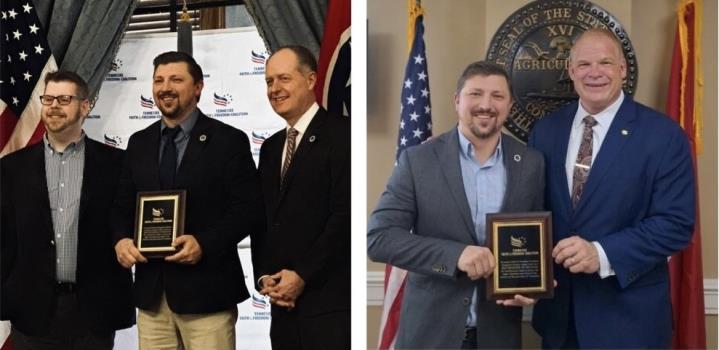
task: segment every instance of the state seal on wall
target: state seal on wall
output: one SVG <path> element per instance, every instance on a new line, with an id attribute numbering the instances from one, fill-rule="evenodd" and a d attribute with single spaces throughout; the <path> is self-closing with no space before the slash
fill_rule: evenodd
<path id="1" fill-rule="evenodd" d="M 627 76 L 623 86 L 624 92 L 632 96 L 637 88 L 638 68 L 635 52 L 627 34 L 617 19 L 605 10 L 589 1 L 577 0 L 537 0 L 521 8 L 508 17 L 493 36 L 487 52 L 486 60 L 502 65 L 507 71 L 512 82 L 514 102 L 505 126 L 515 137 L 526 142 L 532 127 L 537 120 L 578 98 L 567 70 L 570 50 L 578 35 L 590 28 L 601 27 L 610 30 L 620 43 L 627 65 Z"/>

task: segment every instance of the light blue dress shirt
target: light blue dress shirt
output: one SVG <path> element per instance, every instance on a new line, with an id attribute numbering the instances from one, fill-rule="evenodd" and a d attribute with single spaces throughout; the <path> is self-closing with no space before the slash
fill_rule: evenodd
<path id="1" fill-rule="evenodd" d="M 506 170 L 503 162 L 501 142 L 501 137 L 494 153 L 485 163 L 481 164 L 476 160 L 473 146 L 458 128 L 460 150 L 459 156 L 464 187 L 475 229 L 475 234 L 480 245 L 484 245 L 485 241 L 486 219 L 486 214 L 500 212 L 506 190 Z M 476 327 L 477 294 L 475 289 L 469 314 L 467 320 L 467 326 Z"/>

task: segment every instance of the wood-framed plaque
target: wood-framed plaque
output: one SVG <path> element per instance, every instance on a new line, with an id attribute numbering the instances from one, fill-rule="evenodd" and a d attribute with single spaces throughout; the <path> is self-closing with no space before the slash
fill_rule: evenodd
<path id="1" fill-rule="evenodd" d="M 141 253 L 148 258 L 158 258 L 176 253 L 176 248 L 171 245 L 175 238 L 183 233 L 184 229 L 185 206 L 186 190 L 173 190 L 167 191 L 138 192 L 137 196 L 135 228 L 135 244 Z"/>
<path id="2" fill-rule="evenodd" d="M 494 270 L 487 282 L 487 300 L 512 299 L 516 293 L 533 298 L 552 298 L 554 287 L 553 281 L 552 242 L 551 212 L 524 212 L 522 213 L 503 213 L 487 214 L 486 218 L 487 236 L 487 243 L 495 258 L 496 262 Z"/>

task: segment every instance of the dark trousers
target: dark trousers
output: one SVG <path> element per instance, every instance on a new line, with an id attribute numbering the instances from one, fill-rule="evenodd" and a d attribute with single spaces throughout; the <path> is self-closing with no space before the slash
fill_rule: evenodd
<path id="1" fill-rule="evenodd" d="M 273 307 L 270 335 L 273 350 L 312 350 L 316 349 L 339 350 L 351 348 L 350 311 L 335 312 L 309 317 L 298 317 L 294 312 L 279 308 Z"/>
<path id="2" fill-rule="evenodd" d="M 12 326 L 10 336 L 12 340 L 14 350 L 113 350 L 115 332 L 97 333 L 92 331 L 87 321 L 82 316 L 79 310 L 76 294 L 72 292 L 59 292 L 56 298 L 56 306 L 49 333 L 40 335 L 29 335 Z"/>

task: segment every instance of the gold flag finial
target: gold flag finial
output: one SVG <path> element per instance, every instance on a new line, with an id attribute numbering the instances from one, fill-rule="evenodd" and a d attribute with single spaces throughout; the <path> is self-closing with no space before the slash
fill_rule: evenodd
<path id="1" fill-rule="evenodd" d="M 180 18 L 180 19 L 185 22 L 189 22 L 191 18 L 188 12 L 188 10 L 187 5 L 185 0 L 183 0 L 183 5 L 182 12 Z"/>

